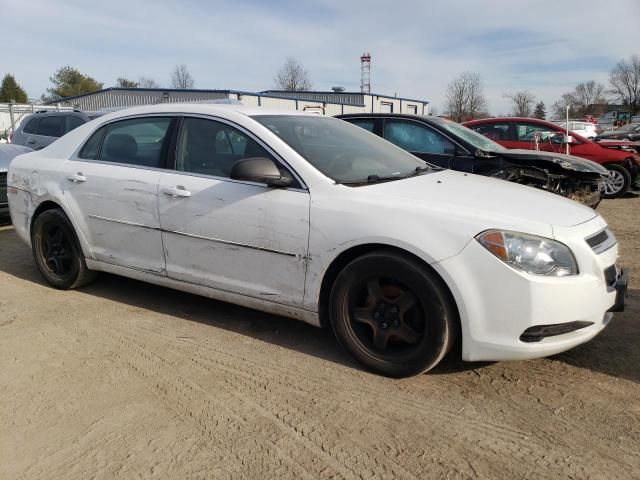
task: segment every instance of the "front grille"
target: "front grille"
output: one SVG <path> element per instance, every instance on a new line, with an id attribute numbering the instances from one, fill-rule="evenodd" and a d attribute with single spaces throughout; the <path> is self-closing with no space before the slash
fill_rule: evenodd
<path id="1" fill-rule="evenodd" d="M 618 243 L 613 233 L 607 228 L 584 239 L 587 243 L 596 254 L 599 254 L 607 250 Z"/>
<path id="2" fill-rule="evenodd" d="M 7 203 L 7 174 L 7 172 L 0 173 L 0 204 L 4 204 Z"/>

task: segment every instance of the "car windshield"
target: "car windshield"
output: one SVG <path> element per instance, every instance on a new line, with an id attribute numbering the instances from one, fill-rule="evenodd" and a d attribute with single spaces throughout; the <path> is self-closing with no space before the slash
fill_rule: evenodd
<path id="1" fill-rule="evenodd" d="M 395 180 L 406 177 L 420 171 L 427 166 L 425 162 L 360 127 L 352 125 L 347 122 L 330 117 L 291 115 L 258 115 L 251 117 L 268 128 L 322 173 L 339 183 L 372 183 L 379 181 Z"/>
<path id="2" fill-rule="evenodd" d="M 618 128 L 617 131 L 633 131 L 639 129 L 640 129 L 640 124 L 628 124 Z"/>
<path id="3" fill-rule="evenodd" d="M 473 130 L 450 120 L 442 119 L 435 120 L 440 124 L 440 126 L 451 134 L 470 144 L 475 148 L 487 152 L 502 152 L 507 150 L 506 148 L 481 134 L 478 133 Z"/>

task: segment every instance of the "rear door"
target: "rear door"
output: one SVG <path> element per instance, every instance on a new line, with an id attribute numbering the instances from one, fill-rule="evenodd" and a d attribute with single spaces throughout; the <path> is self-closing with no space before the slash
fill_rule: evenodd
<path id="1" fill-rule="evenodd" d="M 64 193 L 72 213 L 92 248 L 97 260 L 124 267 L 157 273 L 165 273 L 165 263 L 158 214 L 158 182 L 165 168 L 166 157 L 173 118 L 166 116 L 138 117 L 116 121 L 100 128 L 86 142 L 77 155 L 65 163 Z"/>

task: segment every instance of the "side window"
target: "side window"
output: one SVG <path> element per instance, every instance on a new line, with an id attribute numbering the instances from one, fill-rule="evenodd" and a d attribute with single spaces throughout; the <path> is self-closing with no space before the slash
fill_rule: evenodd
<path id="1" fill-rule="evenodd" d="M 103 126 L 94 133 L 85 144 L 78 155 L 79 158 L 92 160 L 96 160 L 98 157 L 100 146 L 105 133 L 106 133 L 107 127 Z"/>
<path id="2" fill-rule="evenodd" d="M 127 164 L 158 168 L 162 168 L 162 152 L 164 143 L 171 121 L 170 117 L 147 117 L 115 122 L 108 125 L 108 129 L 100 150 L 99 159 L 110 162 Z"/>
<path id="3" fill-rule="evenodd" d="M 392 120 L 385 121 L 385 139 L 410 152 L 424 153 L 451 154 L 455 153 L 455 145 L 440 133 L 432 129 L 418 123 Z"/>
<path id="4" fill-rule="evenodd" d="M 240 131 L 224 123 L 216 121 L 196 118 L 184 118 L 177 145 L 176 162 L 176 170 L 181 171 L 229 178 L 231 169 L 237 161 L 245 158 L 260 157 L 273 158 L 266 150 L 254 140 Z"/>
<path id="5" fill-rule="evenodd" d="M 556 133 L 548 128 L 548 127 L 541 125 L 526 123 L 516 123 L 516 129 L 517 141 L 526 142 L 530 142 L 534 141 L 536 136 L 541 140 L 545 140 Z"/>
<path id="6" fill-rule="evenodd" d="M 85 122 L 82 118 L 74 115 L 71 115 L 66 117 L 66 127 L 65 134 L 84 124 Z"/>
<path id="7" fill-rule="evenodd" d="M 38 135 L 54 137 L 61 137 L 64 133 L 64 128 L 65 118 L 61 115 L 56 116 L 46 116 L 41 118 L 37 132 Z"/>
<path id="8" fill-rule="evenodd" d="M 373 119 L 348 119 L 347 121 L 370 132 L 374 132 L 375 123 Z"/>
<path id="9" fill-rule="evenodd" d="M 27 134 L 36 134 L 38 129 L 38 125 L 40 121 L 40 118 L 34 118 L 28 121 L 28 122 L 23 129 L 23 132 Z"/>
<path id="10" fill-rule="evenodd" d="M 487 124 L 482 124 L 469 127 L 478 133 L 483 135 L 492 140 L 497 141 L 510 141 L 514 139 L 511 134 L 510 125 L 507 123 L 491 123 Z"/>

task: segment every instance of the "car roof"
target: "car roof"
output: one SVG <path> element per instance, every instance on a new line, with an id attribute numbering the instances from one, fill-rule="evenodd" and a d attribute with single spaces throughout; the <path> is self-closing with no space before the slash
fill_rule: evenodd
<path id="1" fill-rule="evenodd" d="M 421 121 L 433 125 L 440 125 L 446 122 L 452 122 L 452 120 L 432 115 L 426 115 L 402 113 L 352 113 L 346 114 L 336 115 L 336 118 L 344 119 L 353 118 L 400 118 Z"/>
<path id="2" fill-rule="evenodd" d="M 205 114 L 209 115 L 223 113 L 234 112 L 248 116 L 261 115 L 296 115 L 316 117 L 319 115 L 299 111 L 283 110 L 261 107 L 254 107 L 242 105 L 230 104 L 218 104 L 194 102 L 173 102 L 171 103 L 165 103 L 127 108 L 112 112 L 107 115 L 109 119 L 113 119 L 125 116 L 164 113 L 186 113 Z"/>

